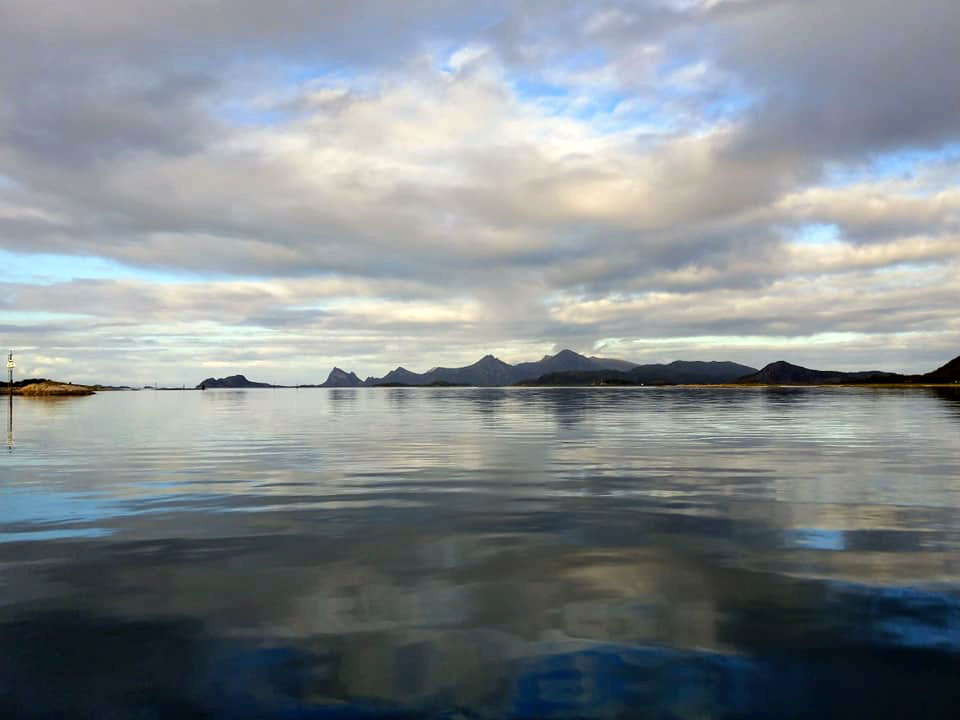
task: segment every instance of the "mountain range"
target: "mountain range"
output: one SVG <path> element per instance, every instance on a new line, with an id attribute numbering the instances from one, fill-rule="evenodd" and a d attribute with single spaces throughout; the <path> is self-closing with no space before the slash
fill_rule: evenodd
<path id="1" fill-rule="evenodd" d="M 537 381 L 542 378 L 562 376 L 567 380 L 598 377 L 617 378 L 624 374 L 629 384 L 656 383 L 730 382 L 746 374 L 756 372 L 755 368 L 727 362 L 675 362 L 668 365 L 637 365 L 622 360 L 584 356 L 570 350 L 563 350 L 554 355 L 546 355 L 538 361 L 509 364 L 491 355 L 487 355 L 471 365 L 455 368 L 436 367 L 424 373 L 418 373 L 399 367 L 380 378 L 370 377 L 361 382 L 355 374 L 334 368 L 323 387 L 348 387 L 394 385 L 422 386 L 439 384 L 481 386 L 501 386 Z"/>
<path id="2" fill-rule="evenodd" d="M 760 369 L 725 361 L 676 361 L 666 364 L 635 364 L 623 360 L 583 356 L 568 349 L 553 355 L 547 355 L 537 361 L 511 365 L 489 354 L 469 366 L 453 368 L 437 367 L 423 373 L 413 372 L 401 366 L 381 377 L 367 377 L 364 381 L 353 372 L 334 367 L 324 383 L 299 387 L 347 388 L 352 387 L 458 385 L 476 386 L 539 385 L 629 385 L 718 384 L 805 385 L 880 383 L 885 384 L 935 384 L 960 382 L 960 356 L 933 371 L 919 375 L 905 375 L 876 370 L 855 372 L 815 370 L 782 361 L 773 362 Z M 197 389 L 282 387 L 248 380 L 243 374 L 223 378 L 208 378 L 198 385 Z"/>

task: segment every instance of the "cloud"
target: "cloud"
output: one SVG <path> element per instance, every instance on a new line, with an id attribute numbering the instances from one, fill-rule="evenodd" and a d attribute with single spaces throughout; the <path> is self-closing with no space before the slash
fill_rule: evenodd
<path id="1" fill-rule="evenodd" d="M 228 3 L 85 3 L 83 9 L 0 2 L 0 247 L 24 258 L 105 258 L 117 269 L 113 278 L 45 281 L 5 276 L 0 295 L 10 334 L 40 354 L 77 359 L 83 347 L 100 373 L 133 363 L 148 373 L 176 358 L 185 372 L 253 358 L 278 381 L 316 380 L 330 361 L 377 373 L 395 364 L 457 364 L 493 349 L 519 360 L 569 344 L 585 351 L 613 337 L 637 359 L 677 338 L 676 353 L 766 362 L 761 341 L 747 358 L 743 338 L 767 338 L 770 352 L 792 339 L 854 332 L 882 358 L 904 363 L 899 337 L 920 337 L 951 357 L 960 332 L 946 308 L 960 256 L 960 204 L 949 148 L 960 139 L 959 93 L 950 75 L 960 11 L 946 0 L 825 2 L 801 0 L 717 2 L 434 2 Z M 832 228 L 831 242 L 810 243 L 802 235 L 812 225 Z M 903 369 L 926 369 L 926 358 Z"/>

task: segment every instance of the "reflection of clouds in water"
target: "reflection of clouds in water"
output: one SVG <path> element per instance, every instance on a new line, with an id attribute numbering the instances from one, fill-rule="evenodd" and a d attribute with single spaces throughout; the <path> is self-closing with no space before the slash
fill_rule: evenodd
<path id="1" fill-rule="evenodd" d="M 333 549 L 298 538 L 279 536 L 226 541 L 206 548 L 177 541 L 78 555 L 79 561 L 47 566 L 55 587 L 81 589 L 98 611 L 35 612 L 27 605 L 9 607 L 0 640 L 27 651 L 7 654 L 0 667 L 0 711 L 10 702 L 52 712 L 68 707 L 80 717 L 104 716 L 117 709 L 187 713 L 203 708 L 214 717 L 235 717 L 239 700 L 260 717 L 347 701 L 364 711 L 364 698 L 440 717 L 442 709 L 467 706 L 497 717 L 544 717 L 554 713 L 606 716 L 597 708 L 686 707 L 724 716 L 748 710 L 774 718 L 783 696 L 795 697 L 794 710 L 811 716 L 833 703 L 850 704 L 871 718 L 923 696 L 927 716 L 936 717 L 958 699 L 955 671 L 960 602 L 950 593 L 785 579 L 771 574 L 734 571 L 671 549 L 611 555 L 585 554 L 554 545 L 516 548 L 517 537 L 462 537 L 453 556 L 472 564 L 467 575 L 442 573 L 450 553 L 420 555 L 414 543 L 349 543 Z M 286 567 L 267 567 L 265 560 L 284 556 Z M 880 689 L 862 678 L 884 679 Z M 59 689 L 45 698 L 41 688 Z"/>
<path id="2" fill-rule="evenodd" d="M 937 703 L 955 690 L 939 673 L 960 651 L 944 641 L 958 625 L 955 594 L 878 588 L 960 580 L 957 558 L 956 470 L 960 458 L 950 401 L 928 393 L 802 392 L 785 413 L 760 390 L 383 388 L 352 390 L 122 394 L 99 396 L 53 415 L 18 405 L 18 443 L 0 499 L 18 501 L 0 503 L 0 532 L 19 533 L 0 545 L 0 575 L 9 623 L 0 629 L 0 643 L 62 631 L 76 642 L 115 624 L 190 636 L 168 654 L 201 671 L 173 708 L 167 689 L 178 679 L 123 674 L 129 695 L 102 684 L 76 703 L 153 702 L 186 716 L 196 706 L 216 718 L 248 686 L 251 714 L 365 697 L 422 709 L 464 704 L 503 717 L 608 715 L 641 702 L 671 708 L 679 693 L 698 700 L 683 712 L 734 716 L 745 709 L 779 716 L 767 703 L 774 685 L 813 712 L 822 698 L 871 703 L 857 677 L 883 678 L 884 692 L 923 693 Z M 0 704 L 28 666 L 0 659 Z M 52 652 L 34 659 L 37 679 L 63 670 Z M 130 657 L 126 645 L 106 643 L 103 656 Z M 704 686 L 741 687 L 740 701 Z M 147 669 L 159 664 L 149 647 L 139 659 Z M 69 623 L 34 611 L 59 608 Z M 108 535 L 77 541 L 77 532 Z"/>

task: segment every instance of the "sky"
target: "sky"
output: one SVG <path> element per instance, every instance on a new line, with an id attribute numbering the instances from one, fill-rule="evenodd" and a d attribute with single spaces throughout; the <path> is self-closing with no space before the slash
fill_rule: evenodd
<path id="1" fill-rule="evenodd" d="M 332 366 L 378 376 L 400 364 L 414 370 L 469 364 L 488 352 L 512 363 L 564 349 L 635 361 L 734 360 L 758 367 L 781 359 L 816 368 L 927 371 L 960 354 L 960 84 L 956 79 L 960 10 L 957 0 L 272 0 L 85 0 L 81 3 L 0 0 L 0 341 L 17 354 L 19 374 L 82 382 L 195 384 L 205 377 L 237 373 L 276 383 L 321 383 Z"/>

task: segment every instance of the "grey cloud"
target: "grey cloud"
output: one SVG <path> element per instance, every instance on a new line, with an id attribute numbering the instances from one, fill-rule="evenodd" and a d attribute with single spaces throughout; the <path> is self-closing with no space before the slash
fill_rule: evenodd
<path id="1" fill-rule="evenodd" d="M 953 76 L 960 21 L 960 10 L 952 0 L 856 0 L 839 3 L 822 0 L 789 2 L 753 2 L 720 4 L 711 16 L 709 40 L 718 62 L 736 72 L 759 97 L 756 113 L 740 140 L 744 152 L 793 149 L 822 161 L 826 155 L 834 161 L 905 147 L 934 147 L 960 132 L 960 90 Z"/>
<path id="2" fill-rule="evenodd" d="M 104 75 L 78 79 L 80 84 L 70 84 L 71 78 L 57 78 L 52 82 L 26 88 L 20 83 L 3 93 L 14 100 L 4 118 L 0 115 L 0 141 L 12 146 L 30 162 L 70 166 L 78 165 L 85 169 L 91 164 L 121 152 L 149 150 L 171 154 L 183 154 L 200 149 L 215 136 L 216 126 L 201 105 L 217 84 L 212 78 L 195 75 L 178 74 L 165 77 L 131 78 L 115 77 L 115 71 L 105 70 Z"/>

